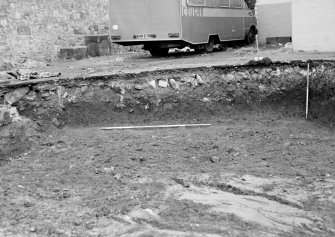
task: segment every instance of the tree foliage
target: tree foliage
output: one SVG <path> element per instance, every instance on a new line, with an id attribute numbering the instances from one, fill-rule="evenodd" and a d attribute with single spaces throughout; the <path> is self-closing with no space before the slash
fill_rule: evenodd
<path id="1" fill-rule="evenodd" d="M 254 9 L 256 4 L 256 0 L 245 0 L 246 3 L 250 9 Z"/>

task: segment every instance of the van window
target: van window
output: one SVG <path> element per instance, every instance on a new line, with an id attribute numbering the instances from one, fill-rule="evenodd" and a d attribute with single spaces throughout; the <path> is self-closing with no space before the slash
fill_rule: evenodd
<path id="1" fill-rule="evenodd" d="M 242 6 L 242 0 L 231 0 L 231 6 L 234 8 L 242 8 L 243 4 Z"/>
<path id="2" fill-rule="evenodd" d="M 219 5 L 221 7 L 230 7 L 230 0 L 220 0 Z"/>
<path id="3" fill-rule="evenodd" d="M 187 0 L 187 5 L 190 6 L 206 6 L 206 0 Z"/>
<path id="4" fill-rule="evenodd" d="M 221 7 L 230 7 L 230 0 L 187 0 L 187 5 L 190 6 L 201 7 L 199 6 L 206 7 L 216 8 Z"/>

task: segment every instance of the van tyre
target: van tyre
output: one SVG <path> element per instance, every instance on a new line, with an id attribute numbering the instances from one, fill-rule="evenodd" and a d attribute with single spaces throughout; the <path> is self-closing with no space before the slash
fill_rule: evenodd
<path id="1" fill-rule="evenodd" d="M 250 45 L 254 44 L 254 43 L 256 39 L 256 33 L 255 29 L 251 28 L 248 33 L 246 37 L 246 40 L 245 40 L 248 45 Z"/>
<path id="2" fill-rule="evenodd" d="M 156 48 L 152 49 L 149 49 L 150 54 L 155 57 L 159 57 L 168 55 L 169 49 L 167 48 Z"/>

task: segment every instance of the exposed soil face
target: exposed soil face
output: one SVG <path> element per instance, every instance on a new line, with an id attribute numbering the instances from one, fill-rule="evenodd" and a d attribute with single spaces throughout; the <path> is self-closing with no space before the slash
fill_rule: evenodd
<path id="1" fill-rule="evenodd" d="M 72 80 L 24 85 L 24 94 L 19 98 L 11 95 L 20 88 L 9 87 L 0 90 L 1 100 L 11 99 L 22 114 L 49 128 L 31 149 L 0 167 L 1 236 L 256 236 L 333 236 L 335 232 L 335 169 L 334 102 L 334 62 L 316 62 L 312 67 L 310 120 L 304 120 L 305 105 L 306 63 L 298 62 L 294 64 L 276 64 L 270 67 L 219 67 L 172 70 Z M 211 123 L 209 128 L 102 131 L 99 126 L 173 124 Z"/>

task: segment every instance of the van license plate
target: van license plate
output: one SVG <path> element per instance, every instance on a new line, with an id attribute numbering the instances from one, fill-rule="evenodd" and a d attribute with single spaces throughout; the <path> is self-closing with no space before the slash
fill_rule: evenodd
<path id="1" fill-rule="evenodd" d="M 132 37 L 135 39 L 145 39 L 152 38 L 156 38 L 156 34 L 137 34 Z"/>

